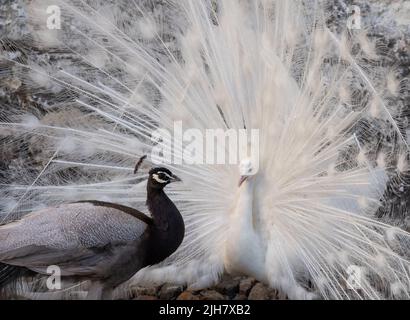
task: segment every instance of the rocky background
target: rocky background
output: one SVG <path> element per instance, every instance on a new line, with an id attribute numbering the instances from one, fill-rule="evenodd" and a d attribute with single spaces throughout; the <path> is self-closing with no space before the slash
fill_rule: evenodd
<path id="1" fill-rule="evenodd" d="M 185 287 L 169 284 L 165 284 L 158 287 L 146 287 L 132 286 L 129 291 L 129 298 L 135 300 L 280 300 L 287 299 L 286 295 L 282 294 L 277 290 L 270 288 L 250 277 L 232 277 L 226 274 L 216 286 L 204 290 L 196 291 L 189 290 Z"/>
<path id="2" fill-rule="evenodd" d="M 389 50 L 390 63 L 397 67 L 403 79 L 408 77 L 410 73 L 410 1 L 402 0 L 363 0 L 359 1 L 343 0 L 328 0 L 329 14 L 328 20 L 329 26 L 336 29 L 345 28 L 348 15 L 348 8 L 355 4 L 359 5 L 361 12 L 361 24 L 368 34 L 381 40 Z M 131 287 L 128 294 L 130 299 L 143 300 L 154 300 L 161 299 L 170 300 L 230 300 L 287 299 L 287 297 L 276 290 L 271 289 L 251 278 L 245 277 L 233 277 L 225 275 L 219 284 L 214 287 L 199 291 L 191 291 L 184 287 L 167 284 L 157 287 L 143 287 L 135 286 Z M 28 91 L 19 78 L 12 72 L 14 67 L 0 60 L 0 120 L 10 107 L 29 111 L 41 118 L 49 104 L 53 104 L 54 95 Z M 31 0 L 0 0 L 0 50 L 4 50 L 1 44 L 2 39 L 10 40 L 27 50 L 34 57 L 41 59 L 71 59 L 63 53 L 59 52 L 44 52 L 39 48 L 28 48 L 22 39 L 29 32 L 26 25 L 24 6 L 25 2 Z M 400 220 L 400 224 L 410 231 L 410 216 L 405 209 L 410 207 L 410 189 L 404 185 L 389 190 L 388 200 L 380 212 L 380 217 L 386 212 L 399 212 L 398 216 L 392 218 Z M 2 140 L 0 134 L 0 180 L 4 180 L 8 168 L 28 157 L 35 159 L 36 155 L 36 147 L 28 144 L 26 150 L 14 150 L 6 141 Z M 404 107 L 403 120 L 409 122 L 407 118 L 410 105 L 410 94 L 406 93 L 401 98 Z M 14 177 L 6 177 L 12 181 Z"/>

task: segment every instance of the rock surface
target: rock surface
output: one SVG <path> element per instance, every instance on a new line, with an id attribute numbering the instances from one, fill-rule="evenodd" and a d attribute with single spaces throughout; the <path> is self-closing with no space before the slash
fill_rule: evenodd
<path id="1" fill-rule="evenodd" d="M 162 300 L 173 300 L 177 297 L 183 292 L 184 288 L 184 287 L 176 285 L 168 284 L 166 284 L 162 286 L 158 294 L 159 298 Z"/>
<path id="2" fill-rule="evenodd" d="M 232 299 L 236 296 L 239 291 L 240 283 L 240 278 L 238 277 L 233 278 L 228 276 L 224 276 L 218 284 L 216 285 L 214 289 L 218 292 Z"/>
<path id="3" fill-rule="evenodd" d="M 248 298 L 248 300 L 268 300 L 270 297 L 270 290 L 268 287 L 261 283 L 257 283 L 250 291 Z"/>
<path id="4" fill-rule="evenodd" d="M 200 300 L 199 296 L 194 294 L 193 292 L 187 291 L 183 291 L 177 298 L 177 300 Z"/>
<path id="5" fill-rule="evenodd" d="M 272 289 L 251 277 L 235 277 L 228 275 L 224 275 L 219 283 L 212 287 L 202 290 L 193 291 L 186 288 L 187 287 L 171 284 L 165 284 L 161 286 L 153 287 L 145 287 L 134 285 L 130 287 L 130 299 L 137 300 L 268 300 L 287 299 L 286 295 L 274 289 Z"/>
<path id="6" fill-rule="evenodd" d="M 225 300 L 228 298 L 215 290 L 204 290 L 200 292 L 200 300 Z"/>

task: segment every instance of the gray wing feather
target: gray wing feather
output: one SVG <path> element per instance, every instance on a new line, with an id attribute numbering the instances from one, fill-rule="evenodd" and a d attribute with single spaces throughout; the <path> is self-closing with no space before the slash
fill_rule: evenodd
<path id="1" fill-rule="evenodd" d="M 109 249 L 95 251 L 105 247 L 128 247 L 130 243 L 136 243 L 147 229 L 147 224 L 131 215 L 112 207 L 97 206 L 91 203 L 74 203 L 41 210 L 28 215 L 21 220 L 0 227 L 0 261 L 11 264 L 25 266 L 39 271 L 49 265 L 55 264 L 62 265 L 70 265 L 85 272 L 98 265 L 112 253 Z"/>

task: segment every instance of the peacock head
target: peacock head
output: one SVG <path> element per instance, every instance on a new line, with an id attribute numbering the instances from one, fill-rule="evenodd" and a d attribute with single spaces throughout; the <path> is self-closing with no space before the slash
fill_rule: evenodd
<path id="1" fill-rule="evenodd" d="M 183 181 L 181 179 L 172 173 L 169 169 L 162 167 L 153 167 L 149 172 L 148 183 L 148 188 L 162 189 L 167 185 L 173 182 Z M 138 161 L 136 165 L 134 171 L 134 175 L 138 171 L 143 164 L 145 160 L 147 157 L 147 155 L 143 155 Z"/>
<path id="2" fill-rule="evenodd" d="M 177 182 L 182 180 L 171 172 L 171 171 L 166 168 L 162 167 L 157 167 L 152 169 L 149 172 L 148 184 L 149 186 L 157 189 L 161 189 L 165 187 L 167 185 L 173 182 Z"/>
<path id="3" fill-rule="evenodd" d="M 254 175 L 255 175 L 256 171 L 257 171 L 254 166 L 251 159 L 249 158 L 244 158 L 246 159 L 242 159 L 239 165 L 240 180 L 239 181 L 238 186 L 241 186 L 243 182 L 247 180 L 250 177 Z"/>

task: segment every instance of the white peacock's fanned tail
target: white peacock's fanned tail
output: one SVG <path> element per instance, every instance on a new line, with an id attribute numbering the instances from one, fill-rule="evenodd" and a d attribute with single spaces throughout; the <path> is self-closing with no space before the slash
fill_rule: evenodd
<path id="1" fill-rule="evenodd" d="M 400 108 L 397 98 L 406 86 L 383 62 L 383 47 L 362 30 L 330 30 L 326 25 L 326 3 L 321 1 L 245 0 L 56 1 L 30 1 L 26 6 L 28 32 L 24 42 L 2 39 L 1 64 L 3 71 L 22 78 L 24 90 L 32 92 L 35 99 L 24 109 L 6 105 L 0 113 L 2 142 L 21 156 L 12 162 L 2 180 L 1 195 L 1 220 L 7 221 L 42 207 L 64 202 L 92 199 L 124 204 L 144 210 L 146 172 L 132 173 L 136 160 L 164 142 L 151 140 L 151 133 L 159 128 L 173 132 L 175 121 L 182 121 L 183 129 L 259 129 L 259 171 L 255 177 L 254 228 L 262 239 L 267 280 L 271 286 L 283 290 L 292 298 L 321 297 L 331 299 L 410 298 L 409 234 L 399 227 L 375 218 L 384 199 L 386 186 L 391 176 L 399 184 L 407 171 L 408 147 L 400 119 Z M 215 282 L 224 270 L 224 246 L 232 208 L 236 200 L 239 174 L 236 165 L 187 164 L 175 162 L 166 166 L 183 179 L 183 184 L 169 186 L 167 193 L 183 214 L 186 225 L 186 237 L 178 251 L 158 267 L 152 267 L 137 274 L 136 280 L 180 282 L 198 286 Z M 61 29 L 47 29 L 48 6 L 57 4 L 61 14 Z M 176 141 L 173 151 L 177 153 L 189 145 L 189 141 Z M 352 271 L 360 272 L 360 288 L 352 284 Z M 36 105 L 37 109 L 31 112 L 30 104 Z"/>

